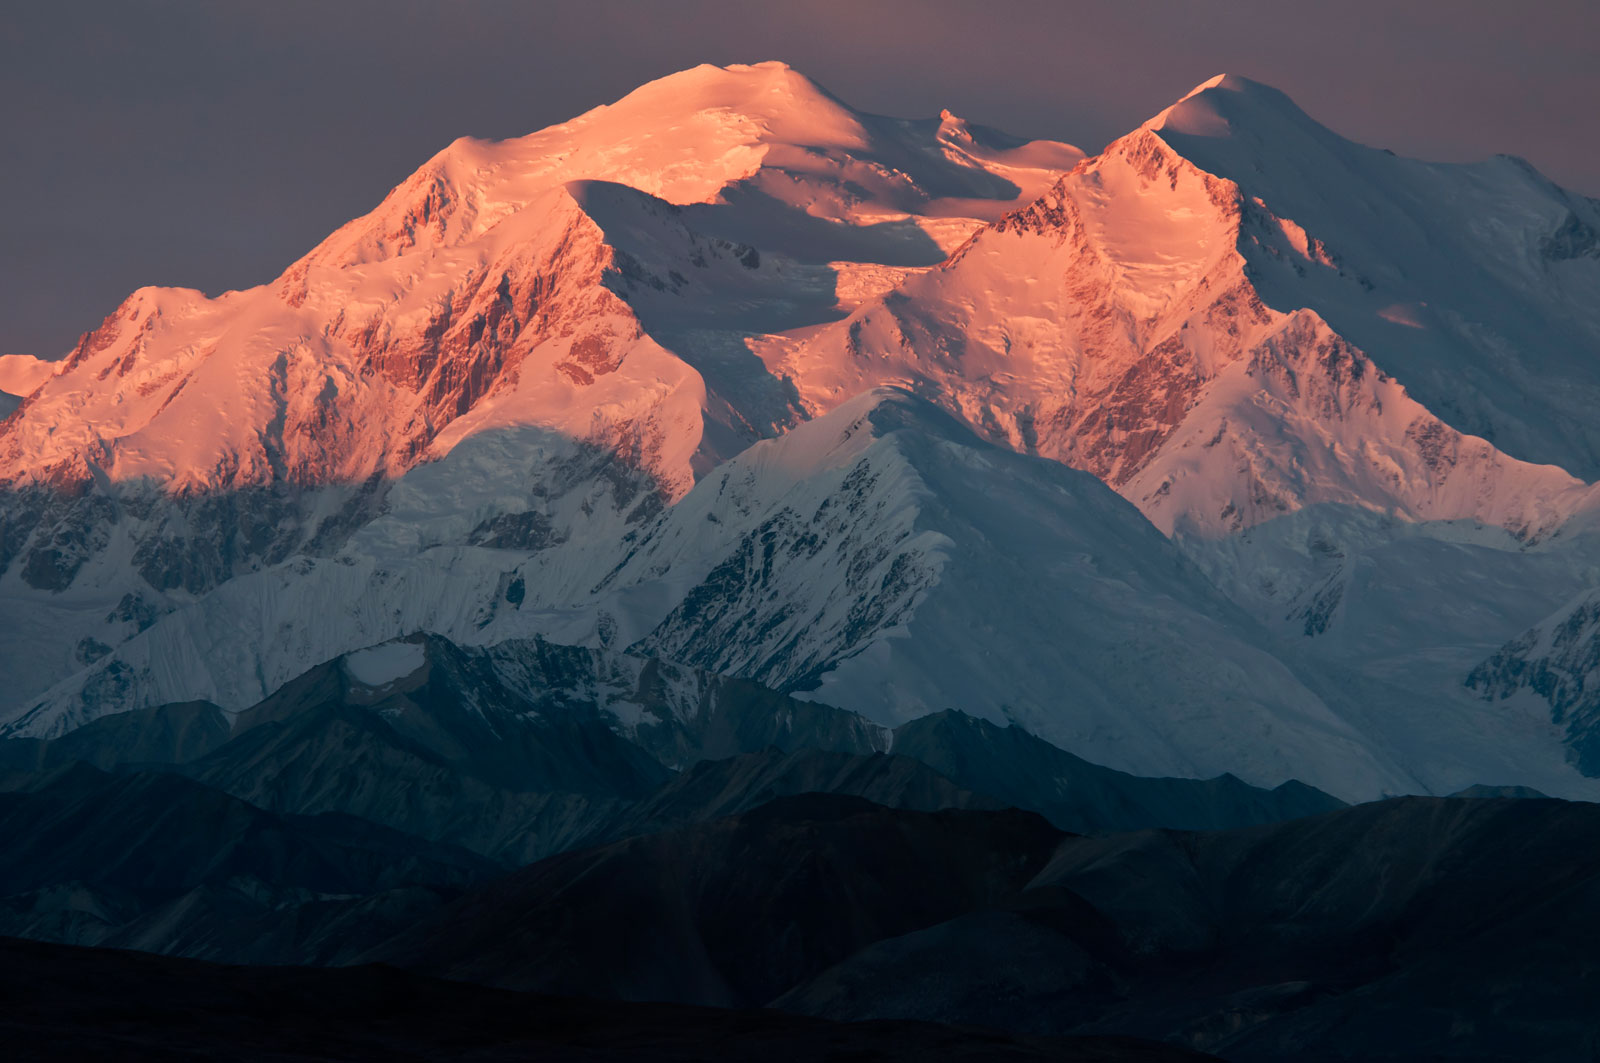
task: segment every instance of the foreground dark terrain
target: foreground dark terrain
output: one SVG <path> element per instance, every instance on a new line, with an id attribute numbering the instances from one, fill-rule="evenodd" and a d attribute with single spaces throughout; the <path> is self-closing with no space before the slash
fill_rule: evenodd
<path id="1" fill-rule="evenodd" d="M 442 981 L 375 966 L 350 969 L 247 968 L 0 939 L 0 1034 L 9 1060 L 381 1060 L 776 1060 L 1055 1060 L 1088 1063 L 1181 1063 L 1211 1058 L 1172 1047 L 1121 1038 L 1037 1038 L 914 1022 L 835 1023 L 765 1011 L 736 1012 L 668 1005 L 632 1004 L 530 995 Z"/>
<path id="2" fill-rule="evenodd" d="M 1406 798 L 1349 806 L 1295 783 L 1267 792 L 1234 780 L 1141 779 L 1088 764 L 1026 733 L 947 712 L 881 733 L 847 714 L 744 684 L 720 687 L 689 727 L 613 732 L 596 707 L 570 697 L 577 652 L 541 644 L 544 703 L 497 684 L 476 652 L 424 639 L 425 668 L 378 691 L 352 680 L 334 660 L 231 722 L 212 705 L 183 704 L 106 718 L 54 741 L 0 741 L 0 933 L 12 936 L 3 1001 L 14 1044 L 115 1058 L 507 1058 L 520 1052 L 576 1058 L 1184 1058 L 1149 1046 L 1095 1047 L 1074 1037 L 1128 1037 L 1236 1060 L 1561 1060 L 1590 1058 L 1599 1042 L 1600 806 L 1489 788 L 1453 798 Z M 217 968 L 112 949 L 246 966 Z"/>

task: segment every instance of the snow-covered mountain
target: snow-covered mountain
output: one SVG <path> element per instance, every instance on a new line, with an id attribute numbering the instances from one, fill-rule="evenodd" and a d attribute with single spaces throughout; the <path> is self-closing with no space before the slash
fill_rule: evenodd
<path id="1" fill-rule="evenodd" d="M 0 588 L 9 588 L 6 625 L 26 632 L 0 661 L 25 690 L 65 674 L 163 612 L 235 577 L 304 553 L 324 557 L 383 508 L 393 478 L 472 439 L 498 438 L 504 483 L 477 503 L 487 521 L 506 499 L 538 495 L 550 538 L 610 540 L 688 490 L 698 472 L 802 418 L 791 384 L 770 375 L 742 344 L 751 332 L 834 319 L 856 301 L 937 260 L 974 228 L 1036 192 L 1082 155 L 1066 145 L 1021 142 L 950 117 L 912 123 L 855 113 L 782 64 L 687 70 L 557 128 L 499 144 L 460 140 L 267 286 L 214 298 L 172 288 L 137 291 L 43 380 L 32 377 L 20 412 L 0 423 Z"/>
<path id="2" fill-rule="evenodd" d="M 371 212 L 341 228 L 270 285 L 213 299 L 188 290 L 140 289 L 79 345 L 53 376 L 27 394 L 29 416 L 8 422 L 2 444 L 7 482 L 152 479 L 173 492 L 228 489 L 270 482 L 360 482 L 441 455 L 466 434 L 507 425 L 540 424 L 578 439 L 630 440 L 645 449 L 640 462 L 673 494 L 688 489 L 691 459 L 729 457 L 704 437 L 703 417 L 744 443 L 792 423 L 795 414 L 775 380 L 762 395 L 720 351 L 662 350 L 627 297 L 638 290 L 671 295 L 684 312 L 654 306 L 643 313 L 742 330 L 768 316 L 787 328 L 837 316 L 842 298 L 832 260 L 888 268 L 877 285 L 897 278 L 892 267 L 928 266 L 981 222 L 1040 188 L 1082 155 L 1066 145 L 1017 142 L 958 121 L 904 122 L 859 115 L 780 63 L 750 67 L 703 67 L 654 82 L 616 103 L 526 138 L 494 143 L 460 140 L 437 155 Z M 764 264 L 749 240 L 787 252 Z"/>
<path id="3" fill-rule="evenodd" d="M 1600 577 L 1592 488 L 1600 454 L 1600 207 L 1506 158 L 1462 167 L 1413 162 L 1338 138 L 1273 90 L 1237 77 L 1216 78 L 1090 159 L 1069 145 L 1022 141 L 949 116 L 913 122 L 858 113 L 783 64 L 686 70 L 561 125 L 507 142 L 458 141 L 266 286 L 220 295 L 142 288 L 60 362 L 0 358 L 0 389 L 22 397 L 0 431 L 0 673 L 9 679 L 0 729 L 54 735 L 104 713 L 197 697 L 242 709 L 323 659 L 423 629 L 479 646 L 532 635 L 681 662 L 858 711 L 886 727 L 946 707 L 1025 726 L 1092 760 L 1142 774 L 1237 775 L 1263 785 L 1294 776 L 1345 797 L 1517 782 L 1554 793 L 1600 793 L 1547 705 L 1483 700 L 1465 682 L 1476 664 Z"/>
<path id="4" fill-rule="evenodd" d="M 1314 123 L 1275 90 L 1238 78 L 1215 79 L 1066 175 L 1039 200 L 977 232 L 947 263 L 898 287 L 801 343 L 763 347 L 769 366 L 797 380 L 806 403 L 823 407 L 871 382 L 898 382 L 929 395 L 1008 444 L 1092 471 L 1128 496 L 1162 529 L 1215 537 L 1315 503 L 1342 502 L 1418 520 L 1471 519 L 1535 536 L 1575 509 L 1585 492 L 1571 470 L 1592 474 L 1600 343 L 1600 244 L 1589 246 L 1600 205 L 1562 191 L 1509 159 L 1465 167 L 1414 163 L 1344 141 Z M 1535 395 L 1563 395 L 1547 412 Z"/>

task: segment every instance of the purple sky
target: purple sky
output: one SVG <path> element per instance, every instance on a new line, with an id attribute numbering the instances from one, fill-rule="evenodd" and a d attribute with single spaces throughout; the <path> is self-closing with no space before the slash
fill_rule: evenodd
<path id="1" fill-rule="evenodd" d="M 192 285 L 210 293 L 265 282 L 334 227 L 371 207 L 390 188 L 457 135 L 518 136 L 614 99 L 639 83 L 694 64 L 785 59 L 861 110 L 927 117 L 942 109 L 1020 134 L 1067 139 L 1092 152 L 1216 72 L 1240 73 L 1282 87 L 1316 118 L 1351 138 L 1418 157 L 1461 161 L 1504 151 L 1524 156 L 1560 183 L 1600 197 L 1600 3 L 1595 0 L 1345 0 L 1339 4 L 1276 0 L 962 0 L 852 0 L 780 3 L 445 0 L 275 0 L 253 3 L 39 0 L 0 19 L 0 195 L 0 351 L 58 355 L 141 284 Z"/>

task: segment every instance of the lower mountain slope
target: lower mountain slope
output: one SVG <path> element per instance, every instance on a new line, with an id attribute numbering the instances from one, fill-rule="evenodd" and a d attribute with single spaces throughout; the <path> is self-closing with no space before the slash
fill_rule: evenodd
<path id="1" fill-rule="evenodd" d="M 274 813 L 167 771 L 109 775 L 81 763 L 36 778 L 28 789 L 0 794 L 0 933 L 251 962 L 328 962 L 367 943 L 375 943 L 471 884 L 493 877 L 499 866 L 460 847 L 431 842 L 346 815 L 299 816 Z"/>
<path id="2" fill-rule="evenodd" d="M 1061 829 L 1079 833 L 1106 833 L 1159 826 L 1176 829 L 1218 829 L 1294 819 L 1344 807 L 1342 802 L 1293 779 L 1269 791 L 1251 786 L 1228 774 L 1205 780 L 1137 777 L 1084 761 L 1015 726 L 1004 728 L 959 712 L 947 711 L 910 721 L 895 730 L 891 747 L 896 755 L 917 760 L 967 787 L 1011 805 L 1039 812 Z"/>
<path id="3" fill-rule="evenodd" d="M 1139 1035 L 1240 1060 L 1581 1059 L 1600 1031 L 1588 998 L 1597 967 L 1582 945 L 1593 936 L 1600 865 L 1586 841 L 1600 825 L 1600 806 L 1536 799 L 1394 799 L 1285 823 L 1216 832 L 1140 832 L 1094 839 L 1065 835 L 1014 813 L 889 810 L 847 797 L 784 798 L 742 815 L 553 858 L 465 896 L 369 954 L 430 974 L 570 992 L 716 1003 L 753 999 L 792 978 L 775 1005 L 838 1020 L 938 1018 L 1011 1031 Z M 826 970 L 803 974 L 839 951 L 851 954 Z"/>
<path id="4" fill-rule="evenodd" d="M 679 824 L 698 822 L 749 812 L 777 798 L 820 793 L 861 798 L 886 807 L 932 812 L 947 808 L 1000 810 L 1009 806 L 998 799 L 963 788 L 956 782 L 912 757 L 877 753 L 866 756 L 811 748 L 786 752 L 771 748 L 726 759 L 696 763 L 647 798 L 635 804 L 605 828 L 605 836 L 612 837 L 658 833 Z"/>
<path id="5" fill-rule="evenodd" d="M 358 709 L 320 705 L 285 723 L 269 723 L 247 731 L 209 757 L 180 766 L 184 774 L 270 810 L 305 814 L 337 811 L 438 841 L 450 841 L 508 865 L 524 864 L 581 842 L 629 806 L 615 794 L 499 784 L 403 736 L 376 714 Z M 575 752 L 570 746 L 556 744 L 546 753 Z"/>
<path id="6" fill-rule="evenodd" d="M 233 720 L 217 706 L 204 702 L 164 704 L 144 711 L 107 715 L 55 739 L 17 738 L 0 741 L 0 775 L 21 778 L 80 762 L 108 771 L 119 768 L 176 764 L 202 757 L 230 740 Z"/>
<path id="7" fill-rule="evenodd" d="M 1136 779 L 1081 761 L 1020 731 L 947 712 L 910 721 L 885 739 L 897 752 L 767 748 L 693 764 L 639 798 L 510 790 L 519 748 L 533 783 L 552 754 L 582 759 L 550 691 L 542 712 L 515 714 L 493 652 L 415 639 L 356 653 L 318 669 L 247 715 L 254 722 L 196 759 L 154 767 L 192 752 L 214 708 L 184 705 L 112 717 L 55 741 L 0 742 L 0 759 L 40 768 L 9 773 L 0 801 L 0 933 L 247 963 L 345 964 L 375 958 L 454 978 L 597 997 L 780 1007 L 836 1019 L 942 1019 L 1027 1035 L 1143 1036 L 1240 1060 L 1574 1059 L 1600 1035 L 1587 992 L 1598 971 L 1583 945 L 1598 932 L 1600 861 L 1592 852 L 1600 806 L 1523 796 L 1396 799 L 1256 826 L 1073 835 L 980 791 L 986 786 L 1075 827 L 1153 822 L 1250 823 L 1337 804 L 1298 783 L 1263 792 L 1231 780 Z M 434 802 L 394 808 L 391 821 L 472 840 L 469 807 L 488 794 L 528 801 L 525 829 L 561 799 L 593 815 L 593 829 L 543 830 L 542 846 L 567 849 L 516 871 L 458 848 L 337 811 L 302 816 L 291 808 L 347 808 L 382 817 L 396 774 Z M 505 756 L 474 765 L 470 736 L 489 723 L 512 734 Z M 575 779 L 594 779 L 630 740 L 619 726 Z M 264 810 L 181 772 L 281 803 Z M 603 720 L 591 702 L 572 700 L 567 720 Z M 117 769 L 110 775 L 67 755 L 97 758 Z M 543 645 L 549 660 L 588 653 Z M 117 743 L 138 760 L 116 766 Z M 457 802 L 460 819 L 430 814 Z"/>
<path id="8" fill-rule="evenodd" d="M 161 894 L 205 881 L 250 878 L 331 894 L 368 892 L 387 887 L 416 872 L 443 885 L 459 885 L 481 875 L 489 865 L 455 846 L 415 845 L 413 839 L 342 816 L 286 817 L 273 814 L 169 772 L 110 774 L 77 764 L 45 778 L 29 790 L 0 795 L 4 802 L 6 859 L 0 877 L 0 889 L 11 894 L 65 881 L 105 882 L 134 894 Z"/>
<path id="9" fill-rule="evenodd" d="M 558 791 L 638 798 L 667 779 L 667 769 L 637 746 L 619 736 L 580 691 L 560 685 L 557 672 L 535 654 L 559 657 L 561 650 L 541 645 L 505 647 L 497 654 L 467 651 L 443 639 L 423 635 L 395 641 L 351 653 L 309 670 L 236 718 L 232 732 L 238 737 L 269 730 L 327 710 L 354 709 L 392 729 L 398 741 L 432 754 L 458 770 L 506 788 L 530 791 Z M 274 773 L 242 764 L 242 770 L 269 781 Z M 497 667 L 511 660 L 522 667 L 515 677 Z M 536 675 L 539 685 L 531 690 L 522 681 Z"/>
<path id="10" fill-rule="evenodd" d="M 927 926 L 1010 896 L 1043 867 L 1062 835 L 1036 815 L 1018 812 L 893 811 L 857 798 L 813 794 L 779 799 L 740 815 L 555 857 L 518 872 L 440 911 L 366 957 L 460 980 L 564 994 L 755 1007 L 875 940 Z"/>
<path id="11" fill-rule="evenodd" d="M 927 810 L 949 807 L 1001 808 L 1003 803 L 1039 812 L 1063 828 L 1092 832 L 1153 827 L 1232 826 L 1290 818 L 1338 806 L 1333 798 L 1297 782 L 1266 792 L 1227 776 L 1206 780 L 1137 778 L 1083 761 L 1023 732 L 947 710 L 888 731 L 848 712 L 778 694 L 753 683 L 699 674 L 670 665 L 540 642 L 461 648 L 438 636 L 419 635 L 349 654 L 311 669 L 244 713 L 229 714 L 204 703 L 177 704 L 103 717 L 56 740 L 0 740 L 0 790 L 29 790 L 44 776 L 80 761 L 108 771 L 171 770 L 278 814 L 347 814 L 430 840 L 463 846 L 512 867 L 581 845 L 748 810 L 774 797 L 809 792 L 850 794 L 890 806 Z"/>
<path id="12" fill-rule="evenodd" d="M 923 1014 L 1016 1030 L 1133 1031 L 1241 1060 L 1582 1059 L 1600 1035 L 1600 1022 L 1588 1004 L 1598 967 L 1584 945 L 1595 932 L 1600 863 L 1584 840 L 1600 827 L 1600 805 L 1535 800 L 1407 798 L 1361 806 L 1291 823 L 1207 834 L 1159 832 L 1067 841 L 1005 914 L 980 914 L 872 947 L 779 1001 L 782 1007 L 834 1017 L 910 1017 Z"/>

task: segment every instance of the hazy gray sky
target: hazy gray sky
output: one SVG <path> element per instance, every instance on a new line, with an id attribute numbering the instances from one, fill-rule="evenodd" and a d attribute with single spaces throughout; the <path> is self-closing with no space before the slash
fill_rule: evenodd
<path id="1" fill-rule="evenodd" d="M 14 0 L 0 21 L 0 351 L 59 355 L 140 284 L 185 285 L 213 292 L 265 282 L 334 227 L 363 211 L 456 135 L 518 136 L 619 97 L 641 82 L 702 62 L 788 61 L 861 110 L 922 117 L 943 109 L 1020 134 L 1069 140 L 1092 152 L 1216 72 L 1240 73 L 1282 87 L 1315 117 L 1351 138 L 1418 157 L 1463 161 L 1503 151 L 1524 156 L 1561 184 L 1600 196 L 1600 0 L 1348 0 L 1310 4 L 1291 0 L 822 0 L 786 3 L 449 0 L 210 0 Z"/>

